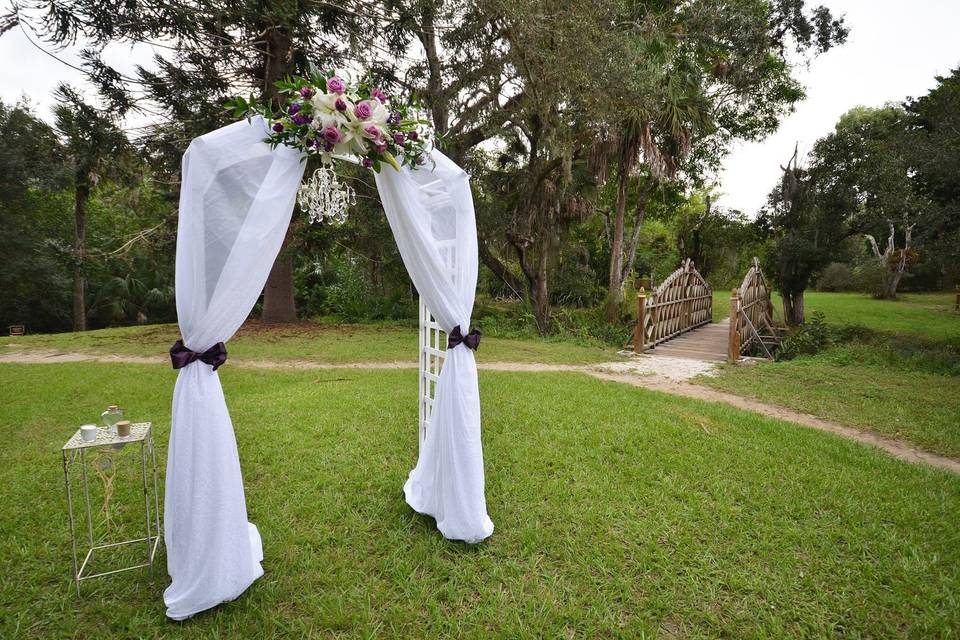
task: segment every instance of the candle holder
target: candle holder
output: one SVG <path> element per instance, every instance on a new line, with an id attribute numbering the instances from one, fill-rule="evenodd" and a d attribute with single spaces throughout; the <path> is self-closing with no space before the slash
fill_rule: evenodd
<path id="1" fill-rule="evenodd" d="M 129 436 L 120 436 L 111 429 L 99 428 L 93 441 L 85 441 L 79 429 L 63 446 L 62 451 L 69 525 L 72 548 L 73 575 L 78 597 L 80 594 L 80 583 L 86 580 L 146 567 L 151 570 L 161 536 L 156 456 L 152 434 L 152 422 L 129 424 Z M 144 519 L 144 536 L 133 539 L 110 542 L 104 540 L 97 543 L 94 537 L 93 512 L 91 507 L 89 475 L 87 469 L 90 452 L 100 453 L 107 450 L 111 456 L 118 448 L 135 443 L 141 444 L 139 452 L 143 495 Z M 88 572 L 96 553 L 136 544 L 144 545 L 144 563 L 93 573 Z M 71 477 L 71 469 L 75 464 L 80 470 L 84 517 L 87 527 L 87 550 L 81 563 L 79 557 L 81 543 L 78 539 L 75 518 Z M 104 509 L 108 528 L 111 520 L 108 508 L 113 478 L 105 483 L 105 502 Z M 103 468 L 97 468 L 97 474 L 103 476 Z M 152 500 L 150 493 L 150 478 L 152 478 Z"/>

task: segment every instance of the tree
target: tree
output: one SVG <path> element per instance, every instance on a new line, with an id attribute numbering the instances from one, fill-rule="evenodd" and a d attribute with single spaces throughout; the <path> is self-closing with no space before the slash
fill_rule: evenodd
<path id="1" fill-rule="evenodd" d="M 26 324 L 29 331 L 48 331 L 69 329 L 71 284 L 56 248 L 68 242 L 70 237 L 62 223 L 62 213 L 70 205 L 70 176 L 67 170 L 66 153 L 52 128 L 37 117 L 35 110 L 25 97 L 10 106 L 0 101 L 0 217 L 4 230 L 0 237 L 0 325 Z"/>
<path id="2" fill-rule="evenodd" d="M 616 161 L 618 189 L 610 236 L 611 247 L 606 312 L 607 320 L 615 321 L 623 296 L 623 283 L 632 269 L 636 244 L 625 242 L 625 216 L 627 185 L 639 162 L 645 167 L 638 179 L 673 177 L 685 163 L 687 177 L 697 184 L 702 169 L 716 166 L 732 139 L 757 140 L 775 129 L 781 115 L 804 95 L 792 75 L 791 57 L 820 54 L 845 41 L 847 28 L 822 5 L 808 9 L 802 0 L 773 0 L 762 13 L 749 6 L 711 0 L 700 0 L 675 6 L 650 3 L 625 6 L 628 18 L 646 26 L 632 35 L 639 42 L 635 62 L 653 82 L 633 84 L 620 94 L 616 114 L 627 114 L 610 123 L 611 136 L 601 144 L 608 161 Z M 646 197 L 640 197 L 634 219 L 634 238 L 642 219 Z M 693 152 L 692 162 L 685 162 Z"/>
<path id="3" fill-rule="evenodd" d="M 72 171 L 74 198 L 74 248 L 72 257 L 74 277 L 73 302 L 73 331 L 83 331 L 87 329 L 86 284 L 85 266 L 86 260 L 87 205 L 93 187 L 100 181 L 104 174 L 117 169 L 122 158 L 129 151 L 129 142 L 124 134 L 110 117 L 86 103 L 77 92 L 65 84 L 61 84 L 57 90 L 58 105 L 54 109 L 56 131 L 63 137 L 63 143 Z"/>
<path id="4" fill-rule="evenodd" d="M 817 142 L 815 147 L 816 165 L 814 171 L 824 193 L 831 190 L 838 194 L 844 189 L 851 207 L 848 213 L 852 231 L 863 234 L 874 257 L 879 283 L 875 296 L 883 298 L 895 298 L 900 280 L 917 259 L 914 237 L 915 227 L 924 225 L 930 209 L 930 201 L 915 189 L 913 173 L 905 152 L 909 146 L 906 123 L 907 114 L 901 107 L 889 105 L 881 108 L 856 107 L 843 115 L 832 133 Z M 876 239 L 883 233 L 888 238 L 882 249 Z M 898 235 L 902 240 L 898 249 Z"/>
<path id="5" fill-rule="evenodd" d="M 796 148 L 786 166 L 781 166 L 782 176 L 780 183 L 768 197 L 768 204 L 758 217 L 757 224 L 760 231 L 772 243 L 767 253 L 767 270 L 778 284 L 782 300 L 785 321 L 790 325 L 796 326 L 804 323 L 804 293 L 814 274 L 830 262 L 836 246 L 848 234 L 847 219 L 850 204 L 845 191 L 835 191 L 817 184 L 814 173 L 800 164 Z"/>
<path id="6" fill-rule="evenodd" d="M 55 44 L 72 44 L 79 36 L 91 45 L 83 51 L 84 69 L 112 112 L 121 115 L 133 109 L 155 114 L 157 104 L 163 119 L 144 136 L 147 148 L 157 157 L 165 161 L 170 175 L 177 176 L 181 154 L 189 140 L 226 123 L 223 101 L 237 92 L 257 91 L 266 102 L 276 99 L 275 81 L 288 74 L 306 72 L 308 64 L 328 65 L 340 62 L 347 47 L 364 48 L 376 32 L 370 25 L 375 12 L 366 11 L 366 7 L 281 0 L 267 3 L 203 2 L 144 2 L 119 5 L 103 0 L 36 1 L 26 6 L 15 5 L 0 21 L 0 34 L 24 22 Z M 291 253 L 283 249 L 265 287 L 264 320 L 285 322 L 296 320 L 292 283 L 293 271 Z M 135 77 L 125 76 L 102 61 L 100 51 L 106 42 L 151 42 L 162 41 L 166 54 L 155 56 L 155 69 L 138 68 Z"/>
<path id="7" fill-rule="evenodd" d="M 913 171 L 912 178 L 916 191 L 927 199 L 931 205 L 923 227 L 919 231 L 919 239 L 925 249 L 925 256 L 938 259 L 943 280 L 940 286 L 949 286 L 949 280 L 960 281 L 960 66 L 948 76 L 937 77 L 937 86 L 924 97 L 906 100 L 906 143 L 903 148 L 906 160 Z"/>

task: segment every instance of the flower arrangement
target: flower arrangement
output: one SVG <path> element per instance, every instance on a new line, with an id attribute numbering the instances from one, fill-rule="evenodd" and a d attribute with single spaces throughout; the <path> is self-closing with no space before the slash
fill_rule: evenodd
<path id="1" fill-rule="evenodd" d="M 352 83 L 332 71 L 325 74 L 314 72 L 308 77 L 289 77 L 274 84 L 284 99 L 280 113 L 272 113 L 269 106 L 258 103 L 252 95 L 248 98 L 238 97 L 229 101 L 226 106 L 237 117 L 261 113 L 270 122 L 271 132 L 265 141 L 275 146 L 281 144 L 298 149 L 309 155 L 319 155 L 324 165 L 330 165 L 338 158 L 358 158 L 362 166 L 379 172 L 385 162 L 399 171 L 402 164 L 415 168 L 424 163 L 434 138 L 429 121 L 419 116 L 419 109 L 413 104 L 391 99 L 369 80 Z"/>

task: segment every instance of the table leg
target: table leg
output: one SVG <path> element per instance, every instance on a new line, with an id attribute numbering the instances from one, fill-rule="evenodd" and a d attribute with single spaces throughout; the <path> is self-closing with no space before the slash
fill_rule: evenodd
<path id="1" fill-rule="evenodd" d="M 66 452 L 64 451 L 62 456 L 68 509 L 68 517 L 72 547 L 72 557 L 73 575 L 78 597 L 80 596 L 80 583 L 78 569 L 77 550 L 77 546 L 75 530 L 74 511 L 72 501 L 72 496 L 70 479 L 69 474 L 69 460 Z"/>

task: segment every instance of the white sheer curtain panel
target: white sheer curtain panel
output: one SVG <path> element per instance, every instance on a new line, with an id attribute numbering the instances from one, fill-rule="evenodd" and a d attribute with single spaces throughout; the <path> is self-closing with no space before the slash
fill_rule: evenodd
<path id="1" fill-rule="evenodd" d="M 404 263 L 420 295 L 443 330 L 449 334 L 459 325 L 463 337 L 469 334 L 478 270 L 478 254 L 475 217 L 468 176 L 462 169 L 438 151 L 433 151 L 426 165 L 416 170 L 384 168 L 376 177 L 380 197 Z M 495 528 L 486 511 L 477 368 L 473 350 L 463 344 L 448 349 L 439 379 L 428 431 L 421 447 L 418 461 L 403 487 L 408 504 L 417 511 L 435 518 L 439 530 L 446 538 L 476 543 L 490 536 Z M 453 248 L 453 266 L 441 253 L 440 246 Z"/>
<path id="2" fill-rule="evenodd" d="M 299 151 L 282 146 L 272 149 L 262 141 L 268 133 L 265 121 L 259 117 L 222 128 L 193 140 L 183 159 L 176 264 L 176 301 L 180 331 L 186 348 L 199 354 L 229 339 L 245 320 L 261 292 L 286 233 L 304 167 Z M 164 593 L 168 617 L 179 620 L 239 596 L 261 574 L 262 546 L 257 528 L 248 522 L 237 444 L 218 375 L 211 365 L 197 359 L 180 369 L 173 396 L 172 425 L 167 462 L 164 523 L 170 585 Z"/>

